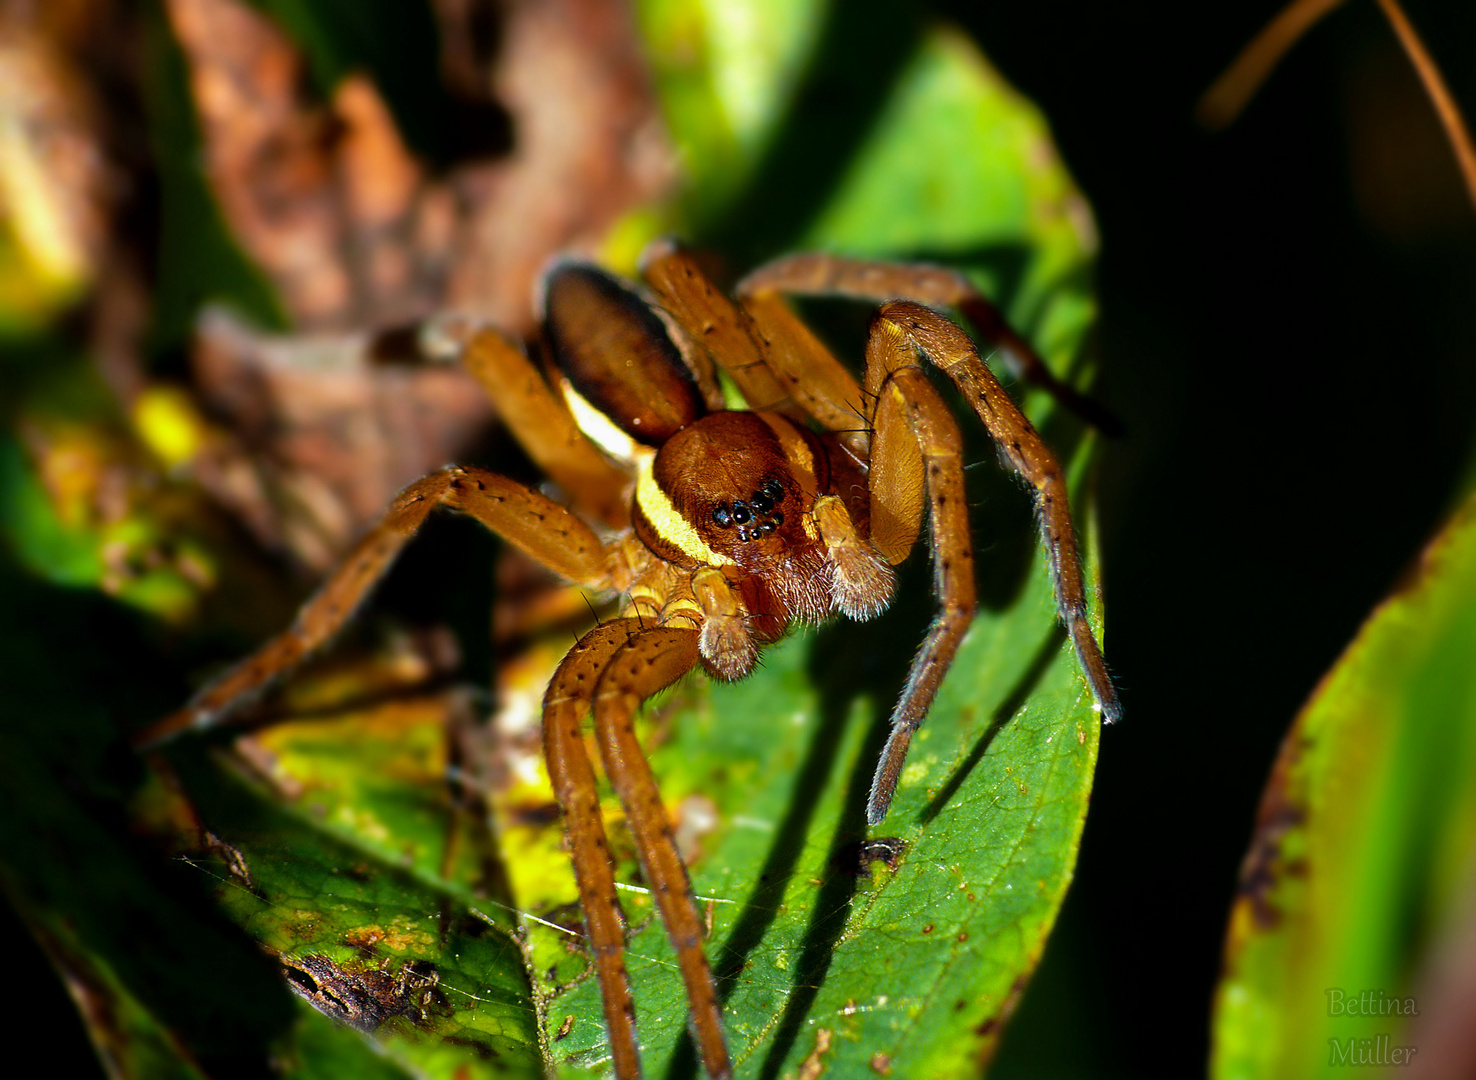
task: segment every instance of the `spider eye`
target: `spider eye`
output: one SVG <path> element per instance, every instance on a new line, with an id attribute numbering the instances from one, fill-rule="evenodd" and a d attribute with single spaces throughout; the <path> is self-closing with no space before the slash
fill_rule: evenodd
<path id="1" fill-rule="evenodd" d="M 733 523 L 733 516 L 728 507 L 720 504 L 712 512 L 712 518 L 715 524 L 721 528 L 729 528 Z"/>
<path id="2" fill-rule="evenodd" d="M 784 489 L 781 483 L 771 478 L 765 481 L 754 495 L 749 499 L 749 505 L 755 513 L 762 515 L 769 513 L 784 494 Z"/>
<path id="3" fill-rule="evenodd" d="M 740 525 L 746 524 L 750 521 L 752 516 L 747 504 L 740 500 L 733 503 L 731 511 L 731 517 L 732 521 Z"/>

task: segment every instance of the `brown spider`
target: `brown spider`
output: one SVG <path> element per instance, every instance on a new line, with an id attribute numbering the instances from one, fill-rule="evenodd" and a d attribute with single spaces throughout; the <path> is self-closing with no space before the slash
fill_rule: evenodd
<path id="1" fill-rule="evenodd" d="M 544 753 L 565 826 L 605 1012 L 616 1077 L 637 1077 L 640 1067 L 633 1002 L 623 955 L 624 926 L 581 723 L 591 710 L 603 764 L 627 816 L 644 874 L 677 952 L 702 1065 L 715 1078 L 731 1075 L 715 984 L 703 949 L 704 925 L 632 721 L 643 701 L 700 664 L 719 679 L 741 679 L 791 622 L 873 618 L 891 600 L 894 573 L 930 520 L 939 611 L 912 665 L 870 793 L 867 818 L 875 826 L 885 818 L 910 744 L 974 615 L 975 583 L 959 427 L 920 366 L 924 356 L 953 379 L 1011 466 L 1034 490 L 1061 616 L 1104 721 L 1116 719 L 1120 709 L 1086 613 L 1086 593 L 1061 468 L 960 328 L 926 304 L 962 309 L 1028 377 L 1056 387 L 1037 358 L 965 278 L 951 271 L 814 256 L 782 258 L 745 278 L 734 301 L 715 288 L 680 247 L 661 241 L 646 251 L 642 270 L 654 302 L 589 264 L 559 263 L 544 278 L 542 307 L 555 387 L 508 339 L 485 327 L 464 334 L 463 360 L 494 395 L 514 436 L 580 512 L 480 467 L 449 467 L 410 485 L 285 631 L 144 736 L 148 740 L 212 723 L 333 636 L 435 506 L 462 510 L 572 582 L 624 596 L 624 615 L 588 631 L 558 666 L 544 697 Z M 860 385 L 794 314 L 785 294 L 836 294 L 884 302 L 872 321 Z M 624 440 L 618 461 L 580 427 L 575 414 L 601 413 L 609 436 Z M 717 366 L 738 386 L 752 410 L 725 410 Z"/>

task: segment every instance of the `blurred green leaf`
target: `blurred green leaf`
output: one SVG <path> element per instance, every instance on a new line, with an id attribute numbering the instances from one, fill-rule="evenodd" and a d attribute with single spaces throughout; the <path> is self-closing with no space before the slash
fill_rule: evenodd
<path id="1" fill-rule="evenodd" d="M 826 0 L 756 0 L 744 3 L 725 3 L 720 0 L 642 0 L 637 9 L 661 100 L 677 143 L 685 182 L 685 211 L 691 225 L 700 225 L 724 212 L 745 186 L 790 106 L 821 29 L 834 6 Z"/>
<path id="2" fill-rule="evenodd" d="M 5 410 L 18 435 L 0 431 L 0 540 L 30 572 L 60 585 L 98 589 L 168 621 L 181 622 L 196 611 L 201 592 L 213 575 L 213 561 L 195 536 L 179 526 L 184 513 L 179 488 L 156 475 L 155 464 L 137 443 L 95 368 L 74 352 L 49 344 L 35 349 L 36 369 L 15 380 Z"/>
<path id="3" fill-rule="evenodd" d="M 1007 310 L 1016 326 L 1030 328 L 1034 347 L 1065 368 L 1075 357 L 1096 310 L 1085 277 L 1098 243 L 1091 210 L 1053 149 L 1048 125 L 1035 107 L 1011 88 L 964 36 L 946 30 L 930 32 L 905 64 L 873 126 L 846 167 L 825 206 L 793 244 L 797 250 L 836 250 L 863 256 L 941 260 L 971 271 L 984 292 Z"/>
<path id="4" fill-rule="evenodd" d="M 1342 1074 L 1347 1064 L 1400 1064 L 1392 1050 L 1417 1043 L 1410 1006 L 1429 1014 L 1436 1003 L 1417 997 L 1440 945 L 1470 906 L 1476 873 L 1476 584 L 1476 499 L 1471 499 L 1423 554 L 1407 582 L 1379 606 L 1303 710 L 1284 742 L 1265 794 L 1228 929 L 1225 967 L 1215 1011 L 1213 1074 L 1222 1080 Z M 1427 1043 L 1420 1061 L 1434 1075 L 1456 1075 L 1460 1068 L 1426 1059 L 1434 1048 Z"/>
<path id="5" fill-rule="evenodd" d="M 99 582 L 103 573 L 103 563 L 95 537 L 66 527 L 59 517 L 38 477 L 32 471 L 21 446 L 9 438 L 0 439 L 0 517 L 7 541 L 30 570 L 61 584 L 87 585 Z"/>

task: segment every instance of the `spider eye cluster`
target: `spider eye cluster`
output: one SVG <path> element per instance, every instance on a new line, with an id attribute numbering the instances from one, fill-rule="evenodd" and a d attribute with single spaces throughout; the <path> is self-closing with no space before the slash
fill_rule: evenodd
<path id="1" fill-rule="evenodd" d="M 718 504 L 712 511 L 712 519 L 719 528 L 727 529 L 736 527 L 739 541 L 746 541 L 766 536 L 783 524 L 784 516 L 775 507 L 782 500 L 784 493 L 783 485 L 778 480 L 768 479 L 746 500 L 736 500 L 730 504 Z"/>

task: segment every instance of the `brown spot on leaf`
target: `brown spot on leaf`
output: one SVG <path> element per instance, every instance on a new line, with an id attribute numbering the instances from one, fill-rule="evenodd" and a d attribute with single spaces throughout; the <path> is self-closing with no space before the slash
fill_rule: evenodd
<path id="1" fill-rule="evenodd" d="M 364 954 L 372 954 L 374 949 L 386 936 L 383 927 L 376 925 L 370 925 L 349 930 L 344 936 L 345 944 Z"/>
<path id="2" fill-rule="evenodd" d="M 220 857 L 224 861 L 226 869 L 234 882 L 256 895 L 260 895 L 252 879 L 248 862 L 243 852 L 222 840 L 212 832 L 206 832 L 206 849 Z"/>
<path id="3" fill-rule="evenodd" d="M 824 1074 L 826 1065 L 823 1059 L 831 1048 L 833 1036 L 831 1030 L 824 1028 L 817 1029 L 815 1045 L 800 1065 L 797 1075 L 798 1080 L 816 1080 Z"/>
<path id="4" fill-rule="evenodd" d="M 999 1032 L 1017 1007 L 1026 984 L 1026 977 L 1020 974 L 1014 981 L 1001 1006 L 974 1028 L 974 1034 L 984 1040 L 981 1057 L 984 1062 L 992 1055 Z"/>
<path id="5" fill-rule="evenodd" d="M 1307 817 L 1300 793 L 1293 790 L 1292 778 L 1308 745 L 1299 725 L 1293 728 L 1282 748 L 1263 796 L 1251 845 L 1241 866 L 1237 905 L 1246 904 L 1255 928 L 1266 930 L 1280 924 L 1281 912 L 1271 900 L 1281 876 L 1300 876 L 1306 873 L 1305 863 L 1300 860 L 1286 860 L 1283 855 L 1283 842 L 1289 833 L 1303 824 Z"/>

